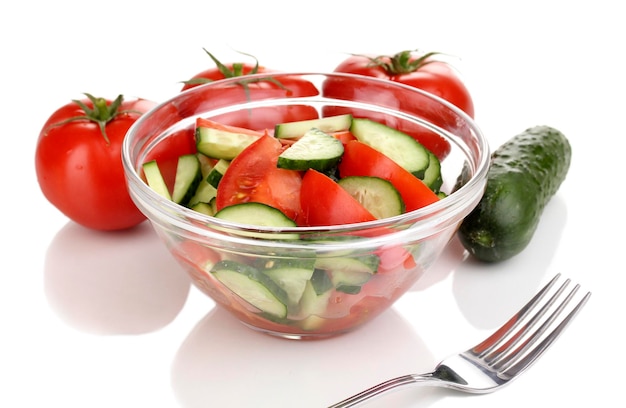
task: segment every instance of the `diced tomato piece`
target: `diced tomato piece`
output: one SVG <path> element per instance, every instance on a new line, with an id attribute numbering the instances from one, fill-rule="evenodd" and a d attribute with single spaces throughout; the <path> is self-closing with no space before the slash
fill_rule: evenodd
<path id="1" fill-rule="evenodd" d="M 282 145 L 278 140 L 270 136 L 264 135 L 247 147 L 233 160 L 219 183 L 216 200 L 216 205 L 218 210 L 230 205 L 246 202 L 260 202 L 279 209 L 287 216 L 295 220 L 301 212 L 300 203 L 300 192 L 302 181 L 300 173 L 296 171 L 277 168 L 278 157 L 282 151 Z"/>
<path id="2" fill-rule="evenodd" d="M 332 133 L 331 135 L 342 142 L 344 145 L 351 141 L 356 140 L 357 140 L 355 136 L 353 135 L 351 131 L 347 130 L 343 131 L 341 131 Z"/>

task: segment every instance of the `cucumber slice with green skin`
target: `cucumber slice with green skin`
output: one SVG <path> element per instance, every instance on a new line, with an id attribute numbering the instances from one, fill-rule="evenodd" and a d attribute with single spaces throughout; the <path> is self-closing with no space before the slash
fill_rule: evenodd
<path id="1" fill-rule="evenodd" d="M 315 268 L 312 276 L 310 280 L 312 287 L 317 295 L 321 295 L 329 291 L 333 288 L 333 284 L 328 274 L 325 270 L 321 269 Z"/>
<path id="2" fill-rule="evenodd" d="M 207 177 L 207 182 L 217 189 L 219 183 L 225 172 L 228 168 L 230 164 L 230 161 L 224 159 L 220 159 L 215 165 Z"/>
<path id="3" fill-rule="evenodd" d="M 203 179 L 198 186 L 193 197 L 189 201 L 187 205 L 188 207 L 192 208 L 198 204 L 203 203 L 207 204 L 214 200 L 217 194 L 217 189 L 208 183 L 206 179 Z"/>
<path id="4" fill-rule="evenodd" d="M 202 176 L 200 162 L 196 154 L 187 154 L 179 157 L 177 167 L 174 186 L 172 196 L 172 201 L 185 206 L 194 195 L 199 184 L 202 179 Z"/>
<path id="5" fill-rule="evenodd" d="M 201 203 L 207 204 L 217 195 L 217 190 L 207 182 L 207 178 L 213 168 L 212 161 L 206 156 L 198 152 L 196 156 L 197 156 L 200 163 L 202 178 L 193 197 L 188 202 L 187 206 L 193 209 L 197 205 Z M 206 211 L 200 211 L 204 213 Z"/>
<path id="6" fill-rule="evenodd" d="M 150 188 L 151 188 L 160 195 L 168 200 L 172 200 L 171 195 L 156 161 L 157 160 L 153 160 L 143 164 L 143 169 L 146 182 Z"/>
<path id="7" fill-rule="evenodd" d="M 274 135 L 277 138 L 299 138 L 301 137 L 312 128 L 316 128 L 324 132 L 329 133 L 337 132 L 347 130 L 350 128 L 353 119 L 351 114 L 344 114 L 335 116 L 294 122 L 282 123 L 275 126 Z"/>
<path id="8" fill-rule="evenodd" d="M 214 204 L 211 203 L 213 202 L 199 202 L 189 207 L 192 209 L 206 215 L 210 216 L 214 216 L 216 211 L 215 208 Z"/>
<path id="9" fill-rule="evenodd" d="M 212 169 L 213 169 L 213 164 L 212 159 L 201 153 L 196 153 L 196 157 L 197 156 L 200 163 L 202 175 L 203 179 L 207 177 Z"/>
<path id="10" fill-rule="evenodd" d="M 387 180 L 378 177 L 358 176 L 350 176 L 339 180 L 338 184 L 360 203 L 373 215 L 379 219 L 396 216 L 404 213 L 405 209 L 404 202 L 400 194 L 393 184 Z"/>
<path id="11" fill-rule="evenodd" d="M 267 276 L 252 266 L 228 260 L 224 260 L 215 264 L 211 272 L 220 282 L 238 296 L 261 311 L 277 318 L 286 318 L 288 309 L 286 305 L 287 301 L 287 293 Z"/>
<path id="12" fill-rule="evenodd" d="M 441 173 L 441 165 L 440 161 L 437 156 L 433 153 L 429 151 L 429 163 L 428 167 L 425 172 L 422 180 L 433 192 L 438 193 L 443 183 L 443 179 Z"/>
<path id="13" fill-rule="evenodd" d="M 288 300 L 290 305 L 297 305 L 299 302 L 304 292 L 306 283 L 313 277 L 315 258 L 308 260 L 286 260 L 280 259 L 263 261 L 259 269 L 287 293 Z"/>
<path id="14" fill-rule="evenodd" d="M 312 128 L 305 133 L 301 138 L 279 155 L 277 165 L 280 168 L 303 171 L 309 169 L 313 169 L 324 172 L 336 166 L 339 162 L 344 152 L 344 148 L 341 141 L 326 133 L 316 128 Z"/>
<path id="15" fill-rule="evenodd" d="M 360 118 L 353 118 L 350 130 L 356 139 L 366 144 L 379 151 L 419 178 L 422 179 L 429 164 L 429 151 L 414 138 L 398 130 L 372 120 Z"/>
<path id="16" fill-rule="evenodd" d="M 305 283 L 305 288 L 299 303 L 299 314 L 303 319 L 314 315 L 321 315 L 326 311 L 330 297 L 332 285 L 325 271 L 321 270 L 315 270 L 312 278 Z"/>
<path id="17" fill-rule="evenodd" d="M 252 143 L 258 139 L 258 136 L 212 128 L 200 127 L 196 127 L 196 147 L 199 152 L 211 158 L 220 159 L 231 160 Z"/>
<path id="18" fill-rule="evenodd" d="M 295 227 L 296 223 L 279 210 L 275 208 L 265 204 L 257 202 L 248 202 L 231 205 L 223 208 L 216 213 L 216 217 L 222 219 L 244 224 L 256 226 L 281 227 Z"/>
<path id="19" fill-rule="evenodd" d="M 371 254 L 366 256 L 337 258 L 317 258 L 315 266 L 319 269 L 326 270 L 330 276 L 330 280 L 337 291 L 352 294 L 356 294 L 360 292 L 361 286 L 369 280 L 377 271 L 380 261 L 377 255 Z"/>
<path id="20" fill-rule="evenodd" d="M 223 208 L 215 213 L 215 217 L 226 220 L 252 226 L 273 227 L 295 227 L 296 223 L 279 210 L 266 204 L 255 202 L 248 202 L 231 205 Z M 285 233 L 286 234 L 274 233 L 270 234 L 266 233 L 242 232 L 242 235 L 258 238 L 273 239 L 298 239 L 300 235 Z"/>

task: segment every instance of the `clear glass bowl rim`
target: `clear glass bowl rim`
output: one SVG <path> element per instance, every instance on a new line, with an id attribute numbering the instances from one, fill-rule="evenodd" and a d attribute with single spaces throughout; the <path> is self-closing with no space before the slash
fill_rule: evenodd
<path id="1" fill-rule="evenodd" d="M 481 154 L 475 165 L 475 171 L 466 183 L 444 199 L 419 209 L 393 217 L 363 223 L 314 227 L 302 227 L 280 228 L 250 226 L 231 222 L 208 216 L 175 203 L 154 192 L 143 180 L 138 171 L 138 164 L 134 162 L 133 145 L 139 129 L 159 111 L 181 99 L 204 91 L 208 88 L 240 83 L 241 77 L 225 79 L 197 86 L 182 92 L 158 104 L 139 118 L 129 129 L 122 145 L 122 162 L 132 200 L 141 200 L 150 204 L 150 212 L 172 225 L 196 235 L 205 235 L 212 231 L 206 227 L 243 232 L 259 232 L 289 234 L 321 234 L 352 233 L 367 229 L 390 227 L 410 223 L 419 223 L 418 231 L 426 230 L 431 231 L 423 236 L 432 235 L 437 225 L 447 226 L 446 221 L 454 218 L 455 214 L 462 212 L 465 216 L 482 195 L 490 162 L 490 148 L 485 136 L 474 120 L 456 106 L 437 96 L 417 88 L 383 79 L 343 73 L 294 71 L 295 72 L 270 72 L 248 75 L 244 79 L 252 81 L 269 77 L 284 76 L 314 76 L 348 78 L 355 77 L 362 81 L 377 83 L 381 85 L 403 89 L 407 92 L 419 94 L 436 102 L 453 111 L 455 115 L 463 117 L 475 136 L 477 149 Z M 231 240 L 260 246 L 260 239 L 227 235 L 219 233 L 219 239 Z M 270 240 L 268 246 L 282 245 L 282 241 Z"/>

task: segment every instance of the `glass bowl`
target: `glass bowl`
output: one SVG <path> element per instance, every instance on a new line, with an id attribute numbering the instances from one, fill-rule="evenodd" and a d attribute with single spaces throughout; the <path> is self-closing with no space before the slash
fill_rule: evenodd
<path id="1" fill-rule="evenodd" d="M 440 255 L 463 219 L 477 204 L 483 194 L 489 162 L 489 148 L 484 136 L 471 117 L 441 99 L 417 89 L 379 79 L 347 74 L 293 72 L 264 74 L 218 81 L 195 87 L 179 94 L 143 115 L 129 131 L 123 146 L 123 162 L 130 195 L 138 207 L 147 217 L 167 248 L 190 275 L 196 287 L 250 328 L 283 338 L 298 339 L 324 338 L 351 331 L 377 317 L 413 286 Z M 443 198 L 433 204 L 389 218 L 353 224 L 315 227 L 262 227 L 230 222 L 203 214 L 164 198 L 149 187 L 144 180 L 141 164 L 156 159 L 167 182 L 171 184 L 178 156 L 196 151 L 194 126 L 197 118 L 208 118 L 226 124 L 272 131 L 276 123 L 344 114 L 369 118 L 403 131 L 415 137 L 437 155 L 441 164 Z M 232 279 L 220 279 L 216 265 L 241 273 L 234 278 L 255 287 L 240 288 Z M 253 292 L 259 288 L 267 293 Z"/>

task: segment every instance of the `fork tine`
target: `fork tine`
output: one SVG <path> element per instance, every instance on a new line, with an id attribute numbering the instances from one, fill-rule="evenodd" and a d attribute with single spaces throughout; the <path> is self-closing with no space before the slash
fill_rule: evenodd
<path id="1" fill-rule="evenodd" d="M 490 353 L 498 346 L 500 341 L 505 338 L 522 323 L 529 312 L 537 306 L 556 282 L 561 274 L 557 274 L 525 305 L 509 320 L 485 340 L 473 347 L 471 350 L 476 357 L 481 358 Z"/>
<path id="2" fill-rule="evenodd" d="M 496 369 L 502 373 L 499 375 L 504 375 L 508 377 L 512 377 L 521 373 L 536 361 L 558 337 L 562 334 L 564 330 L 572 321 L 586 303 L 591 296 L 591 292 L 587 292 L 585 295 L 558 325 L 534 348 L 530 349 L 551 324 L 563 311 L 567 303 L 569 303 L 580 286 L 576 285 L 559 307 L 541 327 L 517 350 L 513 353 L 511 358 Z"/>
<path id="3" fill-rule="evenodd" d="M 514 334 L 495 351 L 483 359 L 492 366 L 502 362 L 498 367 L 504 371 L 506 362 L 511 360 L 515 355 L 526 350 L 536 342 L 539 336 L 544 333 L 554 319 L 556 319 L 560 313 L 578 289 L 578 284 L 569 295 L 552 314 L 538 330 L 534 332 L 530 338 L 528 338 L 522 346 L 513 352 L 511 351 L 535 326 L 553 305 L 571 281 L 567 279 L 543 306 Z M 531 309 L 539 305 L 536 302 Z"/>
<path id="4" fill-rule="evenodd" d="M 513 363 L 515 356 L 525 352 L 534 344 L 538 341 L 540 336 L 549 328 L 552 323 L 559 315 L 577 291 L 579 287 L 577 284 L 574 288 L 558 306 L 556 310 L 550 315 L 538 329 L 534 332 L 516 349 L 512 351 L 515 346 L 523 339 L 526 334 L 530 332 L 545 314 L 554 304 L 570 282 L 569 278 L 561 286 L 558 290 L 542 308 L 514 335 L 498 350 L 498 354 L 492 358 L 490 362 L 493 366 L 497 366 L 499 370 L 504 370 Z"/>

